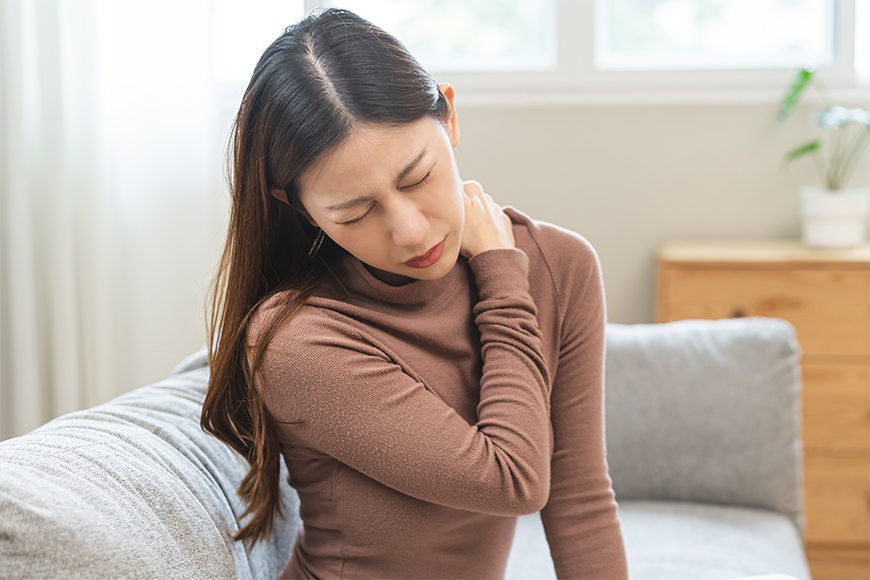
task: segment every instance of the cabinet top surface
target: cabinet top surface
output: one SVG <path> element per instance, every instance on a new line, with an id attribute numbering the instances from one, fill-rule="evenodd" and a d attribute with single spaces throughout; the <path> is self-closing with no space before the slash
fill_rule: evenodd
<path id="1" fill-rule="evenodd" d="M 797 240 L 666 240 L 660 244 L 657 254 L 659 260 L 675 262 L 772 262 L 841 263 L 845 262 L 870 265 L 870 243 L 847 248 L 827 249 L 810 247 Z"/>

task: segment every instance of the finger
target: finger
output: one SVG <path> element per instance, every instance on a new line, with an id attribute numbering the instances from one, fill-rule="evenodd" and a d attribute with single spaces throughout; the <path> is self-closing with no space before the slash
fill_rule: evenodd
<path id="1" fill-rule="evenodd" d="M 483 189 L 480 183 L 473 180 L 463 182 L 463 185 L 465 193 L 471 196 L 479 195 L 483 193 Z"/>

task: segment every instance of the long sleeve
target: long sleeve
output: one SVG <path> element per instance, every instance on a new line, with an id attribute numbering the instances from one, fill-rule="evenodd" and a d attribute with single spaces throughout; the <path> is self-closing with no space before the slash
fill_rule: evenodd
<path id="1" fill-rule="evenodd" d="M 579 265 L 560 290 L 565 316 L 562 328 L 558 365 L 552 389 L 551 412 L 555 443 L 552 464 L 551 495 L 541 514 L 558 578 L 623 579 L 628 577 L 626 557 L 611 481 L 607 473 L 604 420 L 605 298 L 599 262 L 592 246 L 584 242 L 565 251 L 575 252 L 572 262 Z"/>
<path id="2" fill-rule="evenodd" d="M 471 426 L 409 370 L 392 360 L 384 346 L 330 312 L 306 307 L 273 338 L 265 358 L 263 388 L 268 408 L 277 421 L 302 421 L 294 425 L 279 425 L 288 439 L 333 458 L 395 490 L 424 501 L 476 512 L 507 516 L 537 511 L 546 503 L 549 490 L 549 378 L 544 359 L 534 303 L 528 289 L 528 257 L 519 249 L 485 251 L 468 261 L 480 295 L 473 312 L 480 334 L 483 362 L 477 423 Z"/>

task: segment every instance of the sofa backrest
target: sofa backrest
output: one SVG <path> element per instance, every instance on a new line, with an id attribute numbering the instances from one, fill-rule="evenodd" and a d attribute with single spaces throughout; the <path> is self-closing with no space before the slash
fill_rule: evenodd
<path id="1" fill-rule="evenodd" d="M 679 321 L 663 324 L 608 325 L 606 330 L 605 419 L 609 470 L 617 499 L 674 500 L 743 505 L 773 509 L 790 517 L 803 534 L 806 526 L 803 511 L 803 463 L 800 354 L 794 327 L 785 320 L 757 317 L 736 319 Z"/>

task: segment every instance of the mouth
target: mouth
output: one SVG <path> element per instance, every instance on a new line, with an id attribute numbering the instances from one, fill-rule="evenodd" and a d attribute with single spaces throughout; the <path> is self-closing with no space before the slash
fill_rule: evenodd
<path id="1" fill-rule="evenodd" d="M 406 265 L 415 268 L 427 268 L 439 260 L 443 252 L 446 238 L 422 255 L 417 256 L 403 263 Z"/>

